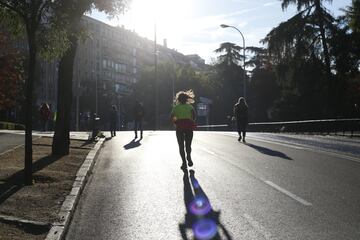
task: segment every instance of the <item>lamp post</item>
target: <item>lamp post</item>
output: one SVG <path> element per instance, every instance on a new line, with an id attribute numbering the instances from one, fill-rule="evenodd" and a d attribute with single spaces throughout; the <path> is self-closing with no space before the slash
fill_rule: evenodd
<path id="1" fill-rule="evenodd" d="M 76 86 L 77 84 L 76 93 L 76 131 L 79 131 L 79 100 L 80 84 L 80 80 L 78 75 L 77 78 L 77 82 Z"/>
<path id="2" fill-rule="evenodd" d="M 156 22 L 155 20 L 154 29 L 154 64 L 155 70 L 154 68 L 155 80 L 155 130 L 159 130 L 159 107 L 158 88 L 158 61 L 157 42 L 157 35 Z"/>
<path id="3" fill-rule="evenodd" d="M 245 39 L 242 33 L 239 29 L 234 26 L 223 24 L 221 24 L 220 27 L 225 28 L 230 28 L 228 27 L 236 29 L 240 34 L 242 38 L 243 42 L 243 59 L 244 57 L 243 66 L 243 73 L 244 71 L 243 76 L 243 97 L 246 98 L 246 79 L 245 62 L 246 59 L 245 54 Z"/>
<path id="4" fill-rule="evenodd" d="M 96 75 L 95 80 L 95 112 L 98 116 L 98 78 Z"/>

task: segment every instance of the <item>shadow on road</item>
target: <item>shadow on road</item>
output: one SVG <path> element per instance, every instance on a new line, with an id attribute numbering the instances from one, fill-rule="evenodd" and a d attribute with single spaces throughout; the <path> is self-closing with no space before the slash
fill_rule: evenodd
<path id="1" fill-rule="evenodd" d="M 289 160 L 293 160 L 293 159 L 289 157 L 285 154 L 281 152 L 273 150 L 263 147 L 255 145 L 250 143 L 248 143 L 244 144 L 252 148 L 253 148 L 261 153 L 272 156 L 278 157 Z"/>
<path id="2" fill-rule="evenodd" d="M 188 169 L 183 169 L 184 174 L 183 178 L 184 188 L 184 201 L 186 209 L 185 219 L 185 223 L 179 224 L 179 230 L 181 234 L 183 240 L 187 240 L 189 239 L 186 234 L 186 229 L 192 229 L 194 238 L 199 240 L 204 239 L 224 239 L 231 240 L 232 238 L 226 229 L 220 221 L 220 211 L 214 211 L 211 206 L 210 202 L 208 198 L 195 177 L 195 171 L 191 169 L 188 174 Z M 225 237 L 221 238 L 218 231 L 221 229 Z M 190 172 L 190 181 L 189 178 L 189 174 Z"/>
<path id="3" fill-rule="evenodd" d="M 1 204 L 7 199 L 18 191 L 23 187 L 24 187 L 24 170 L 21 170 L 8 177 L 4 179 L 0 179 L 0 204 Z M 62 157 L 63 156 L 50 155 L 40 159 L 33 163 L 33 174 L 48 166 L 56 161 Z M 35 181 L 36 176 L 34 174 L 33 178 Z"/>
<path id="4" fill-rule="evenodd" d="M 140 141 L 141 143 L 141 139 L 138 140 L 134 139 L 132 141 L 125 145 L 124 144 L 124 149 L 128 150 L 129 149 L 135 148 L 140 146 L 141 145 Z"/>

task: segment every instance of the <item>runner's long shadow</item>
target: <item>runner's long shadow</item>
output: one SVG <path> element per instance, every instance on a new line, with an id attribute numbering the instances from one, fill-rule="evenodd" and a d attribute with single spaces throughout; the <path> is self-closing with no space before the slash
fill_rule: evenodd
<path id="1" fill-rule="evenodd" d="M 245 145 L 246 145 L 253 148 L 261 153 L 272 156 L 278 157 L 289 160 L 293 160 L 293 159 L 289 157 L 285 154 L 281 152 L 273 150 L 263 147 L 255 145 L 250 143 L 246 143 Z"/>
<path id="2" fill-rule="evenodd" d="M 186 229 L 192 229 L 193 233 L 194 239 L 200 240 L 205 239 L 222 239 L 219 234 L 218 230 L 221 229 L 225 237 L 224 239 L 232 240 L 232 238 L 229 233 L 226 229 L 224 225 L 220 222 L 220 211 L 214 211 L 211 206 L 210 202 L 207 196 L 201 187 L 199 183 L 195 177 L 195 171 L 190 169 L 190 182 L 189 179 L 189 174 L 187 169 L 183 169 L 184 174 L 183 178 L 184 188 L 184 201 L 187 211 L 185 215 L 185 223 L 179 224 L 179 229 L 183 240 L 188 240 L 186 233 Z"/>
<path id="3" fill-rule="evenodd" d="M 132 141 L 125 145 L 124 144 L 124 149 L 128 150 L 129 149 L 139 147 L 141 145 L 140 141 L 141 143 L 141 139 L 138 140 L 134 139 Z"/>

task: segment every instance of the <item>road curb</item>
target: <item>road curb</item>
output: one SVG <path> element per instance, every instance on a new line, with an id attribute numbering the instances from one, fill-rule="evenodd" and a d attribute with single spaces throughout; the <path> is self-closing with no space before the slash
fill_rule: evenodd
<path id="1" fill-rule="evenodd" d="M 65 236 L 67 230 L 69 226 L 71 218 L 74 214 L 76 206 L 80 198 L 81 193 L 85 186 L 91 171 L 95 163 L 96 158 L 106 138 L 101 138 L 96 144 L 93 149 L 89 152 L 80 168 L 77 173 L 75 181 L 74 181 L 72 189 L 68 196 L 65 199 L 62 205 L 58 214 L 58 221 L 53 223 L 49 232 L 46 237 L 46 240 L 62 240 Z"/>

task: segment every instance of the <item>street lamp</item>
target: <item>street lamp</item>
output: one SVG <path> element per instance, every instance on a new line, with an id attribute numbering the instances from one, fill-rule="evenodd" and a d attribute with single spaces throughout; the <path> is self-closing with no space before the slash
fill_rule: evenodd
<path id="1" fill-rule="evenodd" d="M 155 20 L 154 29 L 154 64 L 155 70 L 154 68 L 155 80 L 155 130 L 159 130 L 159 107 L 158 88 L 158 60 L 157 41 L 157 35 L 156 22 Z"/>
<path id="2" fill-rule="evenodd" d="M 243 59 L 244 57 L 243 66 L 243 73 L 244 71 L 243 76 L 243 97 L 246 98 L 246 79 L 245 62 L 246 59 L 245 54 L 245 39 L 242 33 L 239 29 L 234 26 L 223 24 L 221 24 L 220 27 L 225 28 L 230 28 L 228 27 L 236 29 L 240 34 L 242 38 L 243 42 Z"/>
<path id="3" fill-rule="evenodd" d="M 97 116 L 98 114 L 98 76 L 96 76 L 95 79 L 95 112 Z M 94 71 L 92 71 L 92 77 L 94 77 Z"/>

